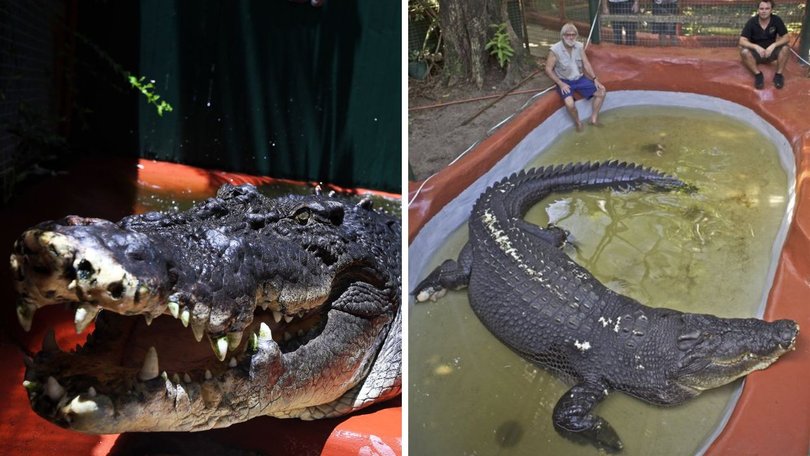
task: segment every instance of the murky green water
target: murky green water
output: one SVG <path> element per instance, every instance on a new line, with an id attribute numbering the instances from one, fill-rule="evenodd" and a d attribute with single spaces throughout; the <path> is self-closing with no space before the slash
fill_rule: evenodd
<path id="1" fill-rule="evenodd" d="M 634 161 L 669 172 L 700 188 L 697 194 L 675 194 L 599 192 L 553 195 L 533 208 L 526 218 L 543 226 L 550 220 L 570 231 L 577 246 L 574 257 L 605 284 L 648 305 L 728 316 L 749 316 L 755 313 L 768 286 L 766 282 L 774 241 L 786 209 L 787 180 L 772 142 L 745 124 L 707 111 L 676 108 L 637 107 L 613 110 L 602 115 L 604 127 L 564 135 L 531 166 L 594 160 Z M 412 306 L 410 315 L 409 362 L 409 442 L 411 454 L 486 455 L 503 454 L 592 455 L 601 451 L 562 439 L 553 429 L 550 413 L 568 386 L 523 360 L 492 337 L 468 307 L 466 291 L 450 292 L 442 301 Z M 732 384 L 705 393 L 680 407 L 658 408 L 618 393 L 611 395 L 595 410 L 615 427 L 625 444 L 624 455 L 693 455 L 713 433 L 737 384 Z M 432 259 L 428 271 L 447 258 L 455 257 L 468 236 L 466 225 L 456 231 Z"/>

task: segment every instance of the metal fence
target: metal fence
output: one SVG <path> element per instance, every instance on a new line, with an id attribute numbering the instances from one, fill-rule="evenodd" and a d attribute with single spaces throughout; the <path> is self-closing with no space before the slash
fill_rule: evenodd
<path id="1" fill-rule="evenodd" d="M 733 47 L 737 45 L 741 31 L 746 21 L 756 13 L 757 5 L 756 1 L 722 0 L 677 0 L 669 9 L 651 0 L 639 0 L 639 13 L 633 14 L 604 14 L 602 4 L 597 1 L 592 3 L 587 0 L 523 0 L 531 50 L 535 54 L 544 54 L 549 45 L 559 40 L 559 28 L 564 22 L 572 21 L 577 25 L 581 33 L 588 32 L 595 23 L 592 38 L 594 42 L 610 42 L 643 46 L 716 47 Z M 792 0 L 788 2 L 777 2 L 773 13 L 782 18 L 795 40 L 799 39 L 806 6 L 804 1 Z M 597 20 L 593 20 L 595 11 L 599 13 Z"/>

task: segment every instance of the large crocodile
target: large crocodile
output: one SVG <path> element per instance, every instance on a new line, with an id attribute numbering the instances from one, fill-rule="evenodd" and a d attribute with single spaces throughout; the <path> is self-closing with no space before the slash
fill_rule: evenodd
<path id="1" fill-rule="evenodd" d="M 401 388 L 401 245 L 400 220 L 371 207 L 370 199 L 356 202 L 323 195 L 264 197 L 253 186 L 225 186 L 213 197 L 182 213 L 150 213 L 126 217 L 119 222 L 73 216 L 40 224 L 24 232 L 15 244 L 10 262 L 20 297 L 16 310 L 22 327 L 29 330 L 35 311 L 45 305 L 67 303 L 75 310 L 75 329 L 80 334 L 95 320 L 95 329 L 83 346 L 69 352 L 60 350 L 51 332 L 44 340 L 42 351 L 27 360 L 25 380 L 32 408 L 43 417 L 63 427 L 89 433 L 117 433 L 127 431 L 194 431 L 222 427 L 263 415 L 312 419 L 341 415 L 396 396 Z"/>
<path id="2" fill-rule="evenodd" d="M 655 405 L 674 405 L 768 365 L 794 346 L 799 327 L 791 320 L 768 322 L 752 318 L 732 319 L 645 306 L 635 300 L 611 291 L 561 250 L 567 234 L 558 227 L 541 228 L 522 219 L 528 208 L 551 193 L 582 189 L 611 188 L 634 189 L 643 186 L 654 190 L 688 189 L 680 180 L 641 166 L 612 162 L 540 168 L 515 174 L 491 186 L 477 199 L 469 219 L 469 239 L 456 260 L 446 260 L 412 290 L 418 301 L 435 300 L 449 290 L 467 286 L 471 307 L 490 332 L 522 357 L 555 373 L 574 386 L 558 401 L 553 412 L 554 426 L 562 435 L 609 450 L 620 450 L 623 445 L 613 427 L 592 411 L 611 391 L 620 391 Z"/>

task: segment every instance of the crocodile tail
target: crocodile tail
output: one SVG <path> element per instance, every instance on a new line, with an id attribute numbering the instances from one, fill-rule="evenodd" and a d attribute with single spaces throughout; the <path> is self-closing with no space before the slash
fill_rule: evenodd
<path id="1" fill-rule="evenodd" d="M 642 185 L 650 185 L 657 189 L 666 190 L 686 187 L 685 183 L 678 179 L 652 168 L 646 168 L 638 164 L 615 161 L 584 163 L 574 163 L 549 167 L 542 167 L 515 174 L 501 182 L 514 178 L 526 181 L 545 181 L 547 186 L 562 187 L 566 190 L 587 188 L 591 187 L 600 188 L 619 188 L 634 189 Z"/>
<path id="2" fill-rule="evenodd" d="M 633 163 L 614 161 L 605 162 L 579 163 L 535 168 L 517 172 L 493 185 L 484 192 L 476 204 L 476 208 L 490 205 L 496 200 L 500 200 L 502 207 L 509 213 L 521 215 L 533 204 L 551 193 L 564 192 L 575 190 L 606 188 L 628 190 L 638 189 L 643 186 L 658 191 L 676 190 L 693 191 L 691 187 L 679 179 L 654 169 Z"/>

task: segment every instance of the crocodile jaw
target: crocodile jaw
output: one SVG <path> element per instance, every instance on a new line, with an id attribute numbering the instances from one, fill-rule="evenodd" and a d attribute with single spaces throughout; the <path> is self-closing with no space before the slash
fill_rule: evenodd
<path id="1" fill-rule="evenodd" d="M 715 317 L 698 315 L 694 317 L 708 326 L 703 328 L 704 332 L 715 331 L 711 336 L 704 335 L 702 340 L 686 351 L 684 358 L 689 360 L 680 362 L 681 370 L 676 376 L 676 383 L 686 389 L 699 392 L 725 385 L 754 371 L 765 369 L 785 354 L 794 350 L 799 331 L 799 325 L 791 320 L 782 320 L 767 322 L 756 319 L 728 319 L 723 321 Z"/>
<path id="2" fill-rule="evenodd" d="M 385 336 L 390 324 L 389 317 L 366 319 L 332 308 L 319 334 L 292 351 L 283 341 L 283 337 L 270 329 L 276 323 L 261 321 L 251 325 L 245 333 L 249 335 L 234 351 L 234 355 L 223 363 L 213 360 L 206 343 L 197 343 L 190 334 L 175 336 L 172 341 L 161 341 L 157 352 L 169 353 L 166 343 L 186 344 L 188 350 L 175 356 L 143 355 L 146 342 L 183 328 L 168 316 L 157 318 L 143 336 L 134 336 L 143 330 L 144 321 L 107 312 L 100 314 L 89 342 L 73 351 L 62 351 L 48 335 L 41 351 L 28 361 L 24 384 L 33 410 L 44 418 L 60 426 L 82 432 L 96 434 L 151 431 L 196 431 L 224 427 L 259 416 L 311 419 L 348 413 L 357 406 L 341 399 L 342 395 L 362 380 L 374 359 L 373 349 L 358 352 L 357 346 L 376 347 Z M 198 366 L 182 371 L 176 368 L 178 357 L 185 357 Z M 147 360 L 154 356 L 154 364 Z"/>

